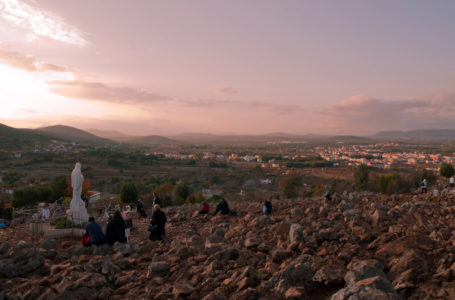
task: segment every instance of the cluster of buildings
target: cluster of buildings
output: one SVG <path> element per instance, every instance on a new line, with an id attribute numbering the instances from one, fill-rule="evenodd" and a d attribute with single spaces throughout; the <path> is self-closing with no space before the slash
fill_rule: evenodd
<path id="1" fill-rule="evenodd" d="M 432 166 L 437 166 L 443 163 L 455 164 L 455 154 L 452 156 L 444 156 L 440 154 L 430 154 L 414 151 L 416 152 L 383 152 L 380 148 L 381 145 L 355 145 L 351 146 L 328 147 L 326 148 L 320 147 L 316 147 L 314 151 L 327 161 L 334 162 L 334 165 L 354 165 L 352 166 L 363 164 L 374 167 L 387 169 L 388 168 L 395 164 L 421 165 Z"/>

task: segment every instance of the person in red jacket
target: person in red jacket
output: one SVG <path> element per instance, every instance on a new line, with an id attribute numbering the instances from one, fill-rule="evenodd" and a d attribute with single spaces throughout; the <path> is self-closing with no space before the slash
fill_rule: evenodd
<path id="1" fill-rule="evenodd" d="M 209 212 L 209 208 L 210 210 L 209 204 L 206 202 L 205 201 L 202 205 L 201 210 L 200 209 L 199 214 L 208 214 Z"/>

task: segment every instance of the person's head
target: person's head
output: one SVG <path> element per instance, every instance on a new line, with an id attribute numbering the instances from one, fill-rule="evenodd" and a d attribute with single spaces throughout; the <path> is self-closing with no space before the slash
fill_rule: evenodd
<path id="1" fill-rule="evenodd" d="M 81 168 L 81 163 L 77 162 L 75 165 L 75 169 L 78 170 L 82 169 Z"/>
<path id="2" fill-rule="evenodd" d="M 160 206 L 157 204 L 156 203 L 153 207 L 153 210 L 156 211 L 160 211 Z"/>
<path id="3" fill-rule="evenodd" d="M 121 214 L 119 210 L 116 210 L 114 213 L 114 218 L 121 218 Z"/>
<path id="4" fill-rule="evenodd" d="M 91 222 L 95 222 L 95 218 L 92 216 L 90 217 L 89 217 L 88 221 Z"/>
<path id="5" fill-rule="evenodd" d="M 222 201 L 222 202 L 226 202 L 225 198 L 223 196 Z"/>
<path id="6" fill-rule="evenodd" d="M 138 199 L 138 203 L 142 203 L 142 199 Z"/>

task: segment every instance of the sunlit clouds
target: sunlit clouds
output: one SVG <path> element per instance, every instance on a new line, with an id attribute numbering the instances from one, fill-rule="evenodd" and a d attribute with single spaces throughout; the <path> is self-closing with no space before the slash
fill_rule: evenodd
<path id="1" fill-rule="evenodd" d="M 90 128 L 126 131 L 131 134 L 174 134 L 188 131 L 235 134 L 281 132 L 301 134 L 372 134 L 380 130 L 443 129 L 455 128 L 455 59 L 454 19 L 455 1 L 446 1 L 435 5 L 425 0 L 415 6 L 414 0 L 390 1 L 295 1 L 265 2 L 260 0 L 242 1 L 136 1 L 86 0 L 68 1 L 46 0 L 0 0 L 0 123 L 23 127 L 36 127 L 60 123 L 85 129 Z"/>
<path id="2" fill-rule="evenodd" d="M 31 32 L 27 35 L 27 39 L 30 41 L 36 40 L 37 36 L 46 37 L 58 41 L 79 46 L 83 46 L 87 44 L 87 42 L 82 36 L 79 30 L 75 27 L 66 23 L 62 18 L 48 11 L 41 10 L 18 0 L 0 0 L 0 16 L 4 19 L 16 25 L 30 30 Z"/>

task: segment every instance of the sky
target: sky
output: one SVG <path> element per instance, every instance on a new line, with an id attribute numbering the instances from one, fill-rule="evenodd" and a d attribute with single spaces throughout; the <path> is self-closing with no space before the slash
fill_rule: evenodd
<path id="1" fill-rule="evenodd" d="M 129 134 L 142 135 L 151 134 L 170 135 L 187 132 L 223 134 L 261 134 L 275 132 L 303 134 L 349 134 L 368 135 L 382 130 L 455 129 L 455 0 L 373 0 L 315 1 L 221 0 L 162 1 L 144 0 L 84 0 L 72 1 L 50 0 L 0 0 L 0 123 L 15 127 L 30 128 L 62 124 L 84 129 L 115 130 Z"/>

